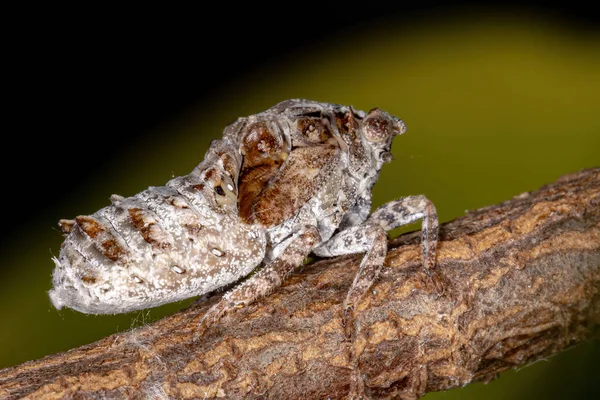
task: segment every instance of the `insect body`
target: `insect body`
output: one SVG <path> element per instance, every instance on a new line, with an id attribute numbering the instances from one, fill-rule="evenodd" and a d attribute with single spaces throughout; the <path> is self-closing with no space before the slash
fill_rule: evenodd
<path id="1" fill-rule="evenodd" d="M 72 220 L 61 220 L 59 224 L 66 235 L 59 257 L 54 259 L 56 266 L 50 298 L 56 309 L 65 306 L 85 313 L 112 314 L 152 307 L 214 291 L 247 275 L 260 264 L 261 270 L 226 294 L 207 314 L 205 321 L 215 320 L 228 311 L 267 294 L 311 253 L 326 256 L 366 252 L 344 306 L 350 310 L 371 286 L 384 262 L 387 249 L 386 231 L 423 218 L 423 260 L 427 273 L 434 266 L 437 235 L 437 217 L 432 203 L 423 196 L 410 196 L 388 203 L 370 214 L 372 189 L 383 163 L 390 161 L 392 138 L 406 131 L 403 121 L 378 109 L 365 113 L 345 106 L 302 100 L 287 100 L 259 114 L 239 119 L 225 128 L 222 139 L 213 141 L 203 161 L 188 175 L 175 178 L 162 187 L 152 187 L 132 197 L 111 196 L 112 204 L 89 216 L 80 216 Z"/>

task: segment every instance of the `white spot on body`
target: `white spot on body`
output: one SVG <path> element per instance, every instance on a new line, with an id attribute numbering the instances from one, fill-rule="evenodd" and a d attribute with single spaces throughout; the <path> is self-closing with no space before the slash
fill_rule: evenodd
<path id="1" fill-rule="evenodd" d="M 217 257 L 222 257 L 225 253 L 221 250 L 217 248 L 212 248 L 211 250 L 212 254 L 216 256 Z"/>
<path id="2" fill-rule="evenodd" d="M 174 265 L 170 267 L 172 271 L 178 273 L 176 274 L 181 274 L 185 273 L 185 270 L 182 268 L 176 265 Z"/>
<path id="3" fill-rule="evenodd" d="M 112 289 L 112 286 L 108 283 L 104 283 L 106 284 L 103 284 L 100 288 L 101 291 L 105 293 Z"/>

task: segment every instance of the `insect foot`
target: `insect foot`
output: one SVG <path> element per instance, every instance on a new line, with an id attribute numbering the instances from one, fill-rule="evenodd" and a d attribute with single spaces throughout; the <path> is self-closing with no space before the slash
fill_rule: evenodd
<path id="1" fill-rule="evenodd" d="M 436 209 L 423 195 L 406 197 L 388 203 L 371 213 L 371 191 L 384 164 L 391 161 L 392 138 L 407 132 L 401 120 L 377 108 L 366 112 L 347 106 L 293 98 L 257 114 L 239 118 L 224 129 L 222 138 L 212 142 L 202 161 L 190 174 L 174 178 L 161 187 L 151 187 L 131 197 L 111 196 L 111 204 L 90 215 L 58 222 L 65 236 L 58 258 L 54 258 L 53 289 L 48 293 L 55 308 L 68 307 L 85 313 L 110 314 L 130 312 L 213 292 L 246 277 L 256 268 L 260 270 L 228 293 L 202 317 L 196 339 L 226 314 L 269 294 L 311 253 L 325 257 L 364 252 L 358 272 L 343 304 L 346 335 L 352 337 L 356 306 L 369 290 L 380 272 L 387 252 L 387 230 L 422 219 L 422 249 L 424 269 L 440 294 L 443 289 L 434 269 L 438 229 Z"/>

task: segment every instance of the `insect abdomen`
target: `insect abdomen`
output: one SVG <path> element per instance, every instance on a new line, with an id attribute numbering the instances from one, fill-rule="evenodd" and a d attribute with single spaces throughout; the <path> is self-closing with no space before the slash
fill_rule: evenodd
<path id="1" fill-rule="evenodd" d="M 163 187 L 152 187 L 130 198 L 111 196 L 112 204 L 89 216 L 81 216 L 72 221 L 61 221 L 61 226 L 67 233 L 59 258 L 55 260 L 56 268 L 53 279 L 54 289 L 50 291 L 50 298 L 57 309 L 65 306 L 87 313 L 117 313 L 152 307 L 206 293 L 232 282 L 249 273 L 264 257 L 266 242 L 264 231 L 242 225 L 236 214 L 226 209 L 236 205 L 229 200 L 227 191 L 234 189 L 225 168 L 205 161 L 192 174 L 174 179 Z M 221 184 L 226 187 L 215 191 Z M 202 165 L 214 165 L 207 169 Z M 214 147 L 223 147 L 217 143 Z"/>

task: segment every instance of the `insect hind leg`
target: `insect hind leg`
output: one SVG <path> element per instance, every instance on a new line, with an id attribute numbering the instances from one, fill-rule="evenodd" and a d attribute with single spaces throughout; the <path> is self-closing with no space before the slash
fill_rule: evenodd
<path id="1" fill-rule="evenodd" d="M 307 226 L 295 235 L 285 249 L 274 259 L 265 265 L 262 269 L 227 293 L 205 313 L 194 336 L 194 342 L 204 335 L 206 331 L 228 313 L 253 303 L 259 298 L 267 295 L 282 284 L 285 279 L 297 266 L 301 265 L 303 260 L 320 240 L 319 230 L 312 226 Z"/>

